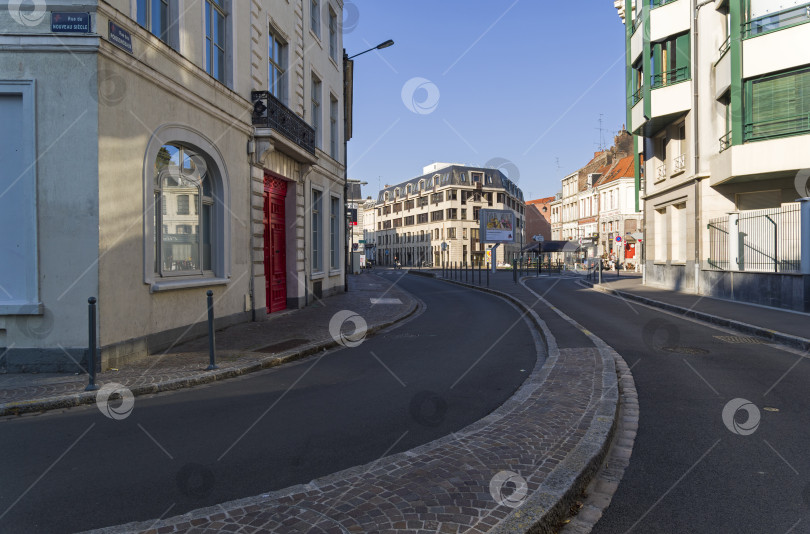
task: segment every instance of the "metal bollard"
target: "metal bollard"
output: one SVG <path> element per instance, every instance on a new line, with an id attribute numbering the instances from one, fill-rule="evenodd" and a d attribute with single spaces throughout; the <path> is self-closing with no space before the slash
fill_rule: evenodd
<path id="1" fill-rule="evenodd" d="M 488 268 L 487 267 L 486 272 L 487 286 L 489 289 L 490 283 L 490 269 Z"/>
<path id="2" fill-rule="evenodd" d="M 208 289 L 207 294 L 208 316 L 209 344 L 209 365 L 206 370 L 214 370 L 219 368 L 215 363 L 215 343 L 214 320 L 213 297 L 213 291 Z"/>
<path id="3" fill-rule="evenodd" d="M 478 284 L 480 287 L 481 283 L 481 262 L 479 262 L 478 265 Z"/>
<path id="4" fill-rule="evenodd" d="M 517 284 L 517 260 L 513 260 L 512 264 L 513 280 L 514 283 Z"/>
<path id="5" fill-rule="evenodd" d="M 469 281 L 469 263 L 468 265 L 465 261 L 464 265 L 465 277 L 465 283 L 468 283 Z"/>
<path id="6" fill-rule="evenodd" d="M 88 300 L 88 366 L 89 382 L 84 391 L 94 391 L 99 389 L 99 386 L 95 384 L 96 376 L 96 362 L 97 354 L 96 331 L 96 307 L 97 299 L 91 296 Z"/>

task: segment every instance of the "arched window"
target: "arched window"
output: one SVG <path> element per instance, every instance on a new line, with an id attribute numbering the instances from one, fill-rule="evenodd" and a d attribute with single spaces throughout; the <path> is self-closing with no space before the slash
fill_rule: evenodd
<path id="1" fill-rule="evenodd" d="M 184 125 L 166 123 L 154 132 L 147 146 L 143 170 L 143 187 L 145 211 L 144 224 L 144 280 L 153 292 L 228 283 L 230 279 L 231 240 L 230 221 L 233 215 L 230 204 L 229 178 L 224 158 L 215 144 L 200 133 Z"/>
<path id="2" fill-rule="evenodd" d="M 163 276 L 196 274 L 201 275 L 207 271 L 212 271 L 212 215 L 214 203 L 211 180 L 205 158 L 192 149 L 180 144 L 165 144 L 159 150 L 154 163 L 155 247 L 155 272 Z"/>
<path id="3" fill-rule="evenodd" d="M 408 184 L 406 187 L 406 191 L 407 195 L 410 195 L 412 192 L 412 184 Z"/>

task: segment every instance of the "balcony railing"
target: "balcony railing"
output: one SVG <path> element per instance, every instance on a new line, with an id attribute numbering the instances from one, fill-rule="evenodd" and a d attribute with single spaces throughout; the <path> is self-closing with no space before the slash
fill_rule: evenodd
<path id="1" fill-rule="evenodd" d="M 640 87 L 639 89 L 632 94 L 630 98 L 631 106 L 632 107 L 642 100 L 643 96 L 643 87 Z"/>
<path id="2" fill-rule="evenodd" d="M 723 136 L 719 139 L 720 145 L 720 152 L 721 152 L 727 149 L 731 146 L 731 131 L 729 131 Z"/>
<path id="3" fill-rule="evenodd" d="M 255 126 L 275 129 L 304 149 L 313 154 L 315 153 L 315 130 L 279 100 L 267 91 L 251 91 L 251 98 L 254 106 L 252 118 L 252 124 Z"/>
<path id="4" fill-rule="evenodd" d="M 805 4 L 765 15 L 744 23 L 743 28 L 743 34 L 744 38 L 749 38 L 781 29 L 810 21 L 810 3 Z"/>
<path id="5" fill-rule="evenodd" d="M 723 43 L 719 48 L 720 56 L 721 57 L 730 50 L 730 36 L 728 36 Z"/>
<path id="6" fill-rule="evenodd" d="M 675 0 L 651 0 L 651 7 L 654 8 L 660 7 L 672 2 L 677 1 Z"/>
<path id="7" fill-rule="evenodd" d="M 685 171 L 686 163 L 686 159 L 685 154 L 681 154 L 674 159 L 673 166 L 673 174 L 676 173 Z"/>
<path id="8" fill-rule="evenodd" d="M 746 141 L 762 140 L 780 137 L 810 133 L 810 113 L 804 115 L 788 118 L 769 121 L 763 121 L 745 124 L 744 129 L 744 136 Z"/>
<path id="9" fill-rule="evenodd" d="M 684 66 L 672 70 L 652 75 L 652 87 L 653 89 L 675 84 L 687 80 L 689 77 L 689 71 L 688 67 Z"/>
<path id="10" fill-rule="evenodd" d="M 631 33 L 633 33 L 642 25 L 643 19 L 643 11 L 639 11 L 636 17 L 633 19 L 632 24 Z"/>
<path id="11" fill-rule="evenodd" d="M 662 164 L 657 167 L 656 172 L 657 179 L 661 180 L 666 178 L 667 173 L 666 170 L 666 164 Z"/>

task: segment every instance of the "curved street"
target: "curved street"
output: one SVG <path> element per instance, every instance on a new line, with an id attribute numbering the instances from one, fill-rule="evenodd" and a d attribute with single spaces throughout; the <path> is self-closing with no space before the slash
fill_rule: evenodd
<path id="1" fill-rule="evenodd" d="M 0 423 L 0 446 L 8 458 L 25 458 L 19 462 L 7 462 L 0 491 L 0 529 L 4 532 L 68 532 L 180 514 L 190 510 L 290 486 L 418 446 L 456 431 L 480 419 L 505 402 L 530 373 L 541 353 L 519 311 L 499 298 L 436 281 L 391 272 L 390 280 L 424 301 L 424 312 L 353 347 L 329 351 L 288 365 L 195 389 L 135 398 L 133 412 L 121 420 L 106 418 L 95 405 L 39 415 L 3 419 Z"/>
<path id="2" fill-rule="evenodd" d="M 584 288 L 574 278 L 530 278 L 527 285 L 616 350 L 630 366 L 638 393 L 640 415 L 638 432 L 629 465 L 611 502 L 593 531 L 598 534 L 633 532 L 699 532 L 762 533 L 807 532 L 810 527 L 810 460 L 805 452 L 810 435 L 810 400 L 807 395 L 810 372 L 806 354 L 634 303 Z M 725 422 L 723 415 L 727 405 L 729 414 Z M 576 343 L 584 342 L 580 333 Z"/>

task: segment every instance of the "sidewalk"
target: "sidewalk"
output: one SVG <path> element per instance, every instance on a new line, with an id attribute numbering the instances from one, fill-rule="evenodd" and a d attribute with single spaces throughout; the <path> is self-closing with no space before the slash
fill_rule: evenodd
<path id="1" fill-rule="evenodd" d="M 633 273 L 622 274 L 618 279 L 614 272 L 603 272 L 602 284 L 596 284 L 584 278 L 582 282 L 598 290 L 697 319 L 752 335 L 762 337 L 806 351 L 810 350 L 810 314 L 802 313 L 755 305 L 670 290 L 642 284 L 642 277 Z"/>
<path id="2" fill-rule="evenodd" d="M 349 276 L 349 291 L 316 301 L 306 308 L 271 314 L 266 321 L 240 324 L 216 332 L 216 353 L 218 370 L 206 371 L 209 361 L 208 338 L 204 337 L 184 343 L 119 370 L 105 370 L 97 375 L 96 384 L 118 383 L 131 390 L 134 395 L 150 394 L 203 384 L 279 365 L 337 345 L 335 338 L 340 336 L 339 330 L 333 335 L 330 331 L 330 321 L 338 311 L 349 310 L 366 321 L 368 335 L 413 314 L 418 304 L 410 295 L 396 286 L 394 280 L 368 273 Z M 89 379 L 87 374 L 25 374 L 0 374 L 0 416 L 37 412 L 95 402 L 96 392 L 84 392 Z M 373 304 L 371 299 L 384 298 L 384 303 Z"/>
<path id="3" fill-rule="evenodd" d="M 536 328 L 538 350 L 549 349 L 544 360 L 542 353 L 527 379 L 506 403 L 486 417 L 453 434 L 415 448 L 289 488 L 186 513 L 178 516 L 99 529 L 95 533 L 149 532 L 210 532 L 359 533 L 373 532 L 512 533 L 530 530 L 552 532 L 565 519 L 591 474 L 599 467 L 615 424 L 619 395 L 614 353 L 592 345 L 561 349 L 541 316 L 552 312 L 539 303 L 520 285 L 514 284 L 511 272 L 492 275 L 490 289 L 480 288 L 510 300 Z M 430 277 L 437 271 L 419 273 Z"/>

